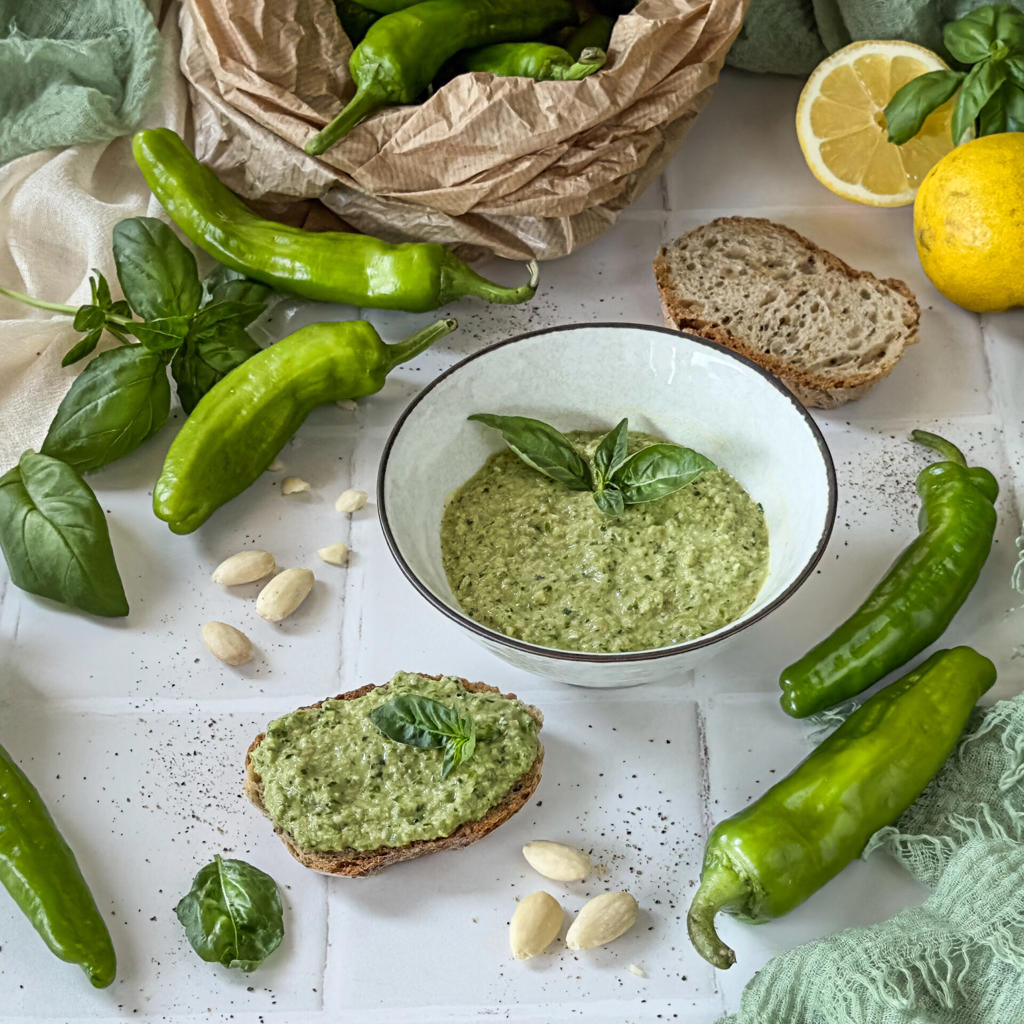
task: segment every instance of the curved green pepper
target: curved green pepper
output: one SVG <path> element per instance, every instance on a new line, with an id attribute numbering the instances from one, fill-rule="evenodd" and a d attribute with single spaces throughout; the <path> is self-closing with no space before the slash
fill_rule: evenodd
<path id="1" fill-rule="evenodd" d="M 721 941 L 714 928 L 714 916 L 720 909 L 752 923 L 778 918 L 803 902 L 861 853 L 872 833 L 894 821 L 921 793 L 954 748 L 976 701 L 996 680 L 994 664 L 967 646 L 936 652 L 917 669 L 873 695 L 792 772 L 746 809 L 715 826 L 708 840 L 699 887 L 688 913 L 688 933 L 699 954 L 719 969 L 735 963 L 735 953 Z"/>
<path id="2" fill-rule="evenodd" d="M 422 313 L 469 294 L 497 303 L 520 303 L 533 297 L 537 284 L 537 264 L 531 261 L 529 284 L 509 289 L 483 278 L 441 245 L 434 243 L 391 244 L 369 236 L 338 232 L 312 232 L 259 218 L 207 168 L 199 163 L 173 130 L 163 128 L 140 131 L 133 139 L 133 153 L 148 185 L 171 218 L 191 241 L 226 266 L 280 290 L 318 301 L 350 304 L 364 308 L 382 308 Z"/>
<path id="3" fill-rule="evenodd" d="M 310 155 L 320 155 L 342 138 L 364 118 L 382 107 L 412 102 L 429 85 L 444 63 L 459 51 L 501 41 L 530 40 L 555 27 L 575 21 L 576 12 L 571 0 L 428 0 L 385 16 L 373 24 L 352 54 L 348 65 L 358 91 L 340 113 L 304 147 Z"/>
<path id="4" fill-rule="evenodd" d="M 316 405 L 363 397 L 381 390 L 390 371 L 457 327 L 455 319 L 435 322 L 401 342 L 388 346 L 369 323 L 362 321 L 319 323 L 304 327 L 245 361 L 225 376 L 203 396 L 171 444 L 154 491 L 154 512 L 176 533 L 189 533 L 199 527 L 215 510 L 249 486 L 269 465 Z"/>
<path id="5" fill-rule="evenodd" d="M 562 47 L 538 43 L 499 43 L 463 52 L 458 55 L 456 63 L 461 71 L 488 72 L 499 76 L 524 77 L 539 81 L 551 80 L 564 81 L 580 80 L 599 70 L 604 64 L 607 56 L 603 50 L 591 47 L 582 51 L 577 61 Z"/>
<path id="6" fill-rule="evenodd" d="M 116 974 L 116 959 L 110 935 L 73 854 L 49 813 L 39 793 L 4 748 L 0 745 L 0 880 L 46 944 L 59 959 L 82 966 L 93 986 L 100 988 L 110 985 Z"/>
<path id="7" fill-rule="evenodd" d="M 926 467 L 917 477 L 917 489 L 922 501 L 919 518 L 920 534 L 902 554 L 856 612 L 825 639 L 780 674 L 782 708 L 793 717 L 804 717 L 859 694 L 939 638 L 977 581 L 992 544 L 996 522 L 995 502 L 999 485 L 987 468 L 969 468 L 963 455 L 953 444 L 929 432 L 914 430 L 912 439 L 938 452 L 945 458 Z"/>

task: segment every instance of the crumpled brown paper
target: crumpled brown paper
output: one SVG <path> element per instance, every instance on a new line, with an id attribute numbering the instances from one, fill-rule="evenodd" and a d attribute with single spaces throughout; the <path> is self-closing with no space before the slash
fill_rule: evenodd
<path id="1" fill-rule="evenodd" d="M 182 13 L 182 68 L 193 90 L 197 155 L 245 198 L 266 200 L 281 208 L 297 200 L 317 198 L 355 229 L 387 238 L 458 243 L 513 258 L 562 256 L 597 238 L 662 169 L 709 98 L 727 51 L 740 27 L 748 0 L 645 0 L 615 23 L 606 68 L 579 82 L 543 82 L 478 73 L 458 75 L 421 104 L 389 108 L 367 119 L 321 158 L 306 157 L 301 148 L 354 94 L 347 63 L 352 49 L 328 0 L 185 0 Z"/>

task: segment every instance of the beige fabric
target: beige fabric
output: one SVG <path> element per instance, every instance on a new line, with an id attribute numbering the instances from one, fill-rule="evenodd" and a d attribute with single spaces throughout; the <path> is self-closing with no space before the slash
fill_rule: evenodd
<path id="1" fill-rule="evenodd" d="M 561 256 L 596 238 L 613 223 L 617 214 L 659 173 L 709 98 L 727 51 L 740 26 L 748 0 L 642 0 L 634 12 L 617 19 L 604 71 L 576 83 L 542 82 L 480 74 L 459 75 L 421 104 L 395 107 L 376 114 L 318 160 L 305 155 L 300 148 L 353 94 L 347 66 L 351 50 L 329 0 L 184 0 L 182 66 L 193 88 L 197 154 L 243 195 L 284 201 L 316 197 L 357 229 L 380 236 L 476 245 L 512 258 Z"/>
<path id="2" fill-rule="evenodd" d="M 129 137 L 106 144 L 94 144 L 28 154 L 0 168 L 0 285 L 53 302 L 75 304 L 89 301 L 88 275 L 94 266 L 106 275 L 116 293 L 117 286 L 111 251 L 111 233 L 116 222 L 126 217 L 161 213 L 132 160 Z M 16 461 L 25 447 L 39 448 L 57 405 L 81 366 L 61 369 L 60 359 L 80 335 L 72 330 L 69 318 L 33 310 L 0 295 L 0 474 Z M 180 131 L 186 126 L 187 93 L 177 65 L 179 46 L 176 3 L 165 10 L 160 29 L 165 41 L 161 97 L 146 124 L 170 126 Z"/>

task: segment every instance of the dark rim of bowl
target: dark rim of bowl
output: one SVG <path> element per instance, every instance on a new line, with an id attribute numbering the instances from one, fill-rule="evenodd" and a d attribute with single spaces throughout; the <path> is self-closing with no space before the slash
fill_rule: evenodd
<path id="1" fill-rule="evenodd" d="M 486 640 L 527 654 L 569 662 L 603 664 L 641 662 L 669 657 L 703 648 L 732 636 L 763 619 L 788 599 L 808 577 L 822 557 L 833 529 L 837 504 L 837 487 L 834 463 L 822 432 L 806 409 L 784 385 L 756 363 L 721 345 L 690 333 L 644 324 L 600 322 L 570 324 L 536 330 L 490 344 L 454 364 L 425 386 L 411 401 L 398 418 L 385 444 L 379 465 L 376 494 L 379 518 L 387 545 L 401 571 L 417 591 L 441 613 Z M 828 487 L 828 507 L 824 526 L 812 556 L 798 575 L 780 595 L 755 614 L 730 624 L 721 631 L 668 647 L 616 653 L 579 652 L 546 647 L 510 637 L 477 622 L 441 600 L 420 580 L 402 555 L 388 520 L 384 492 L 384 484 L 389 458 L 397 437 L 410 414 L 434 388 L 468 364 L 500 348 L 536 337 L 581 329 L 623 329 L 664 334 L 676 338 L 683 337 L 738 362 L 758 374 L 788 400 L 803 418 L 816 442 L 826 468 Z"/>

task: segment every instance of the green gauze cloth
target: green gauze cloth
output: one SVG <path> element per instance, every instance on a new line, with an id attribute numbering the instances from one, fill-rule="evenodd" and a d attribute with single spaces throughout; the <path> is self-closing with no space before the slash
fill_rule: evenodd
<path id="1" fill-rule="evenodd" d="M 806 75 L 829 54 L 855 40 L 872 39 L 901 39 L 918 43 L 949 59 L 942 42 L 942 27 L 981 5 L 982 0 L 751 0 L 742 28 L 727 57 L 728 64 L 751 71 Z M 1014 5 L 1024 10 L 1024 0 L 1013 0 Z"/>
<path id="2" fill-rule="evenodd" d="M 777 956 L 745 987 L 739 1012 L 718 1024 L 1021 1024 L 1024 1020 L 1024 695 L 975 712 L 955 752 L 916 803 L 892 826 L 877 832 L 863 854 L 886 849 L 934 892 L 923 904 L 908 909 L 879 925 L 843 931 Z"/>
<path id="3" fill-rule="evenodd" d="M 143 0 L 0 0 L 0 135 L 0 165 L 22 155 L 51 147 L 111 140 L 136 128 L 152 95 L 158 90 L 161 40 L 152 15 Z"/>

